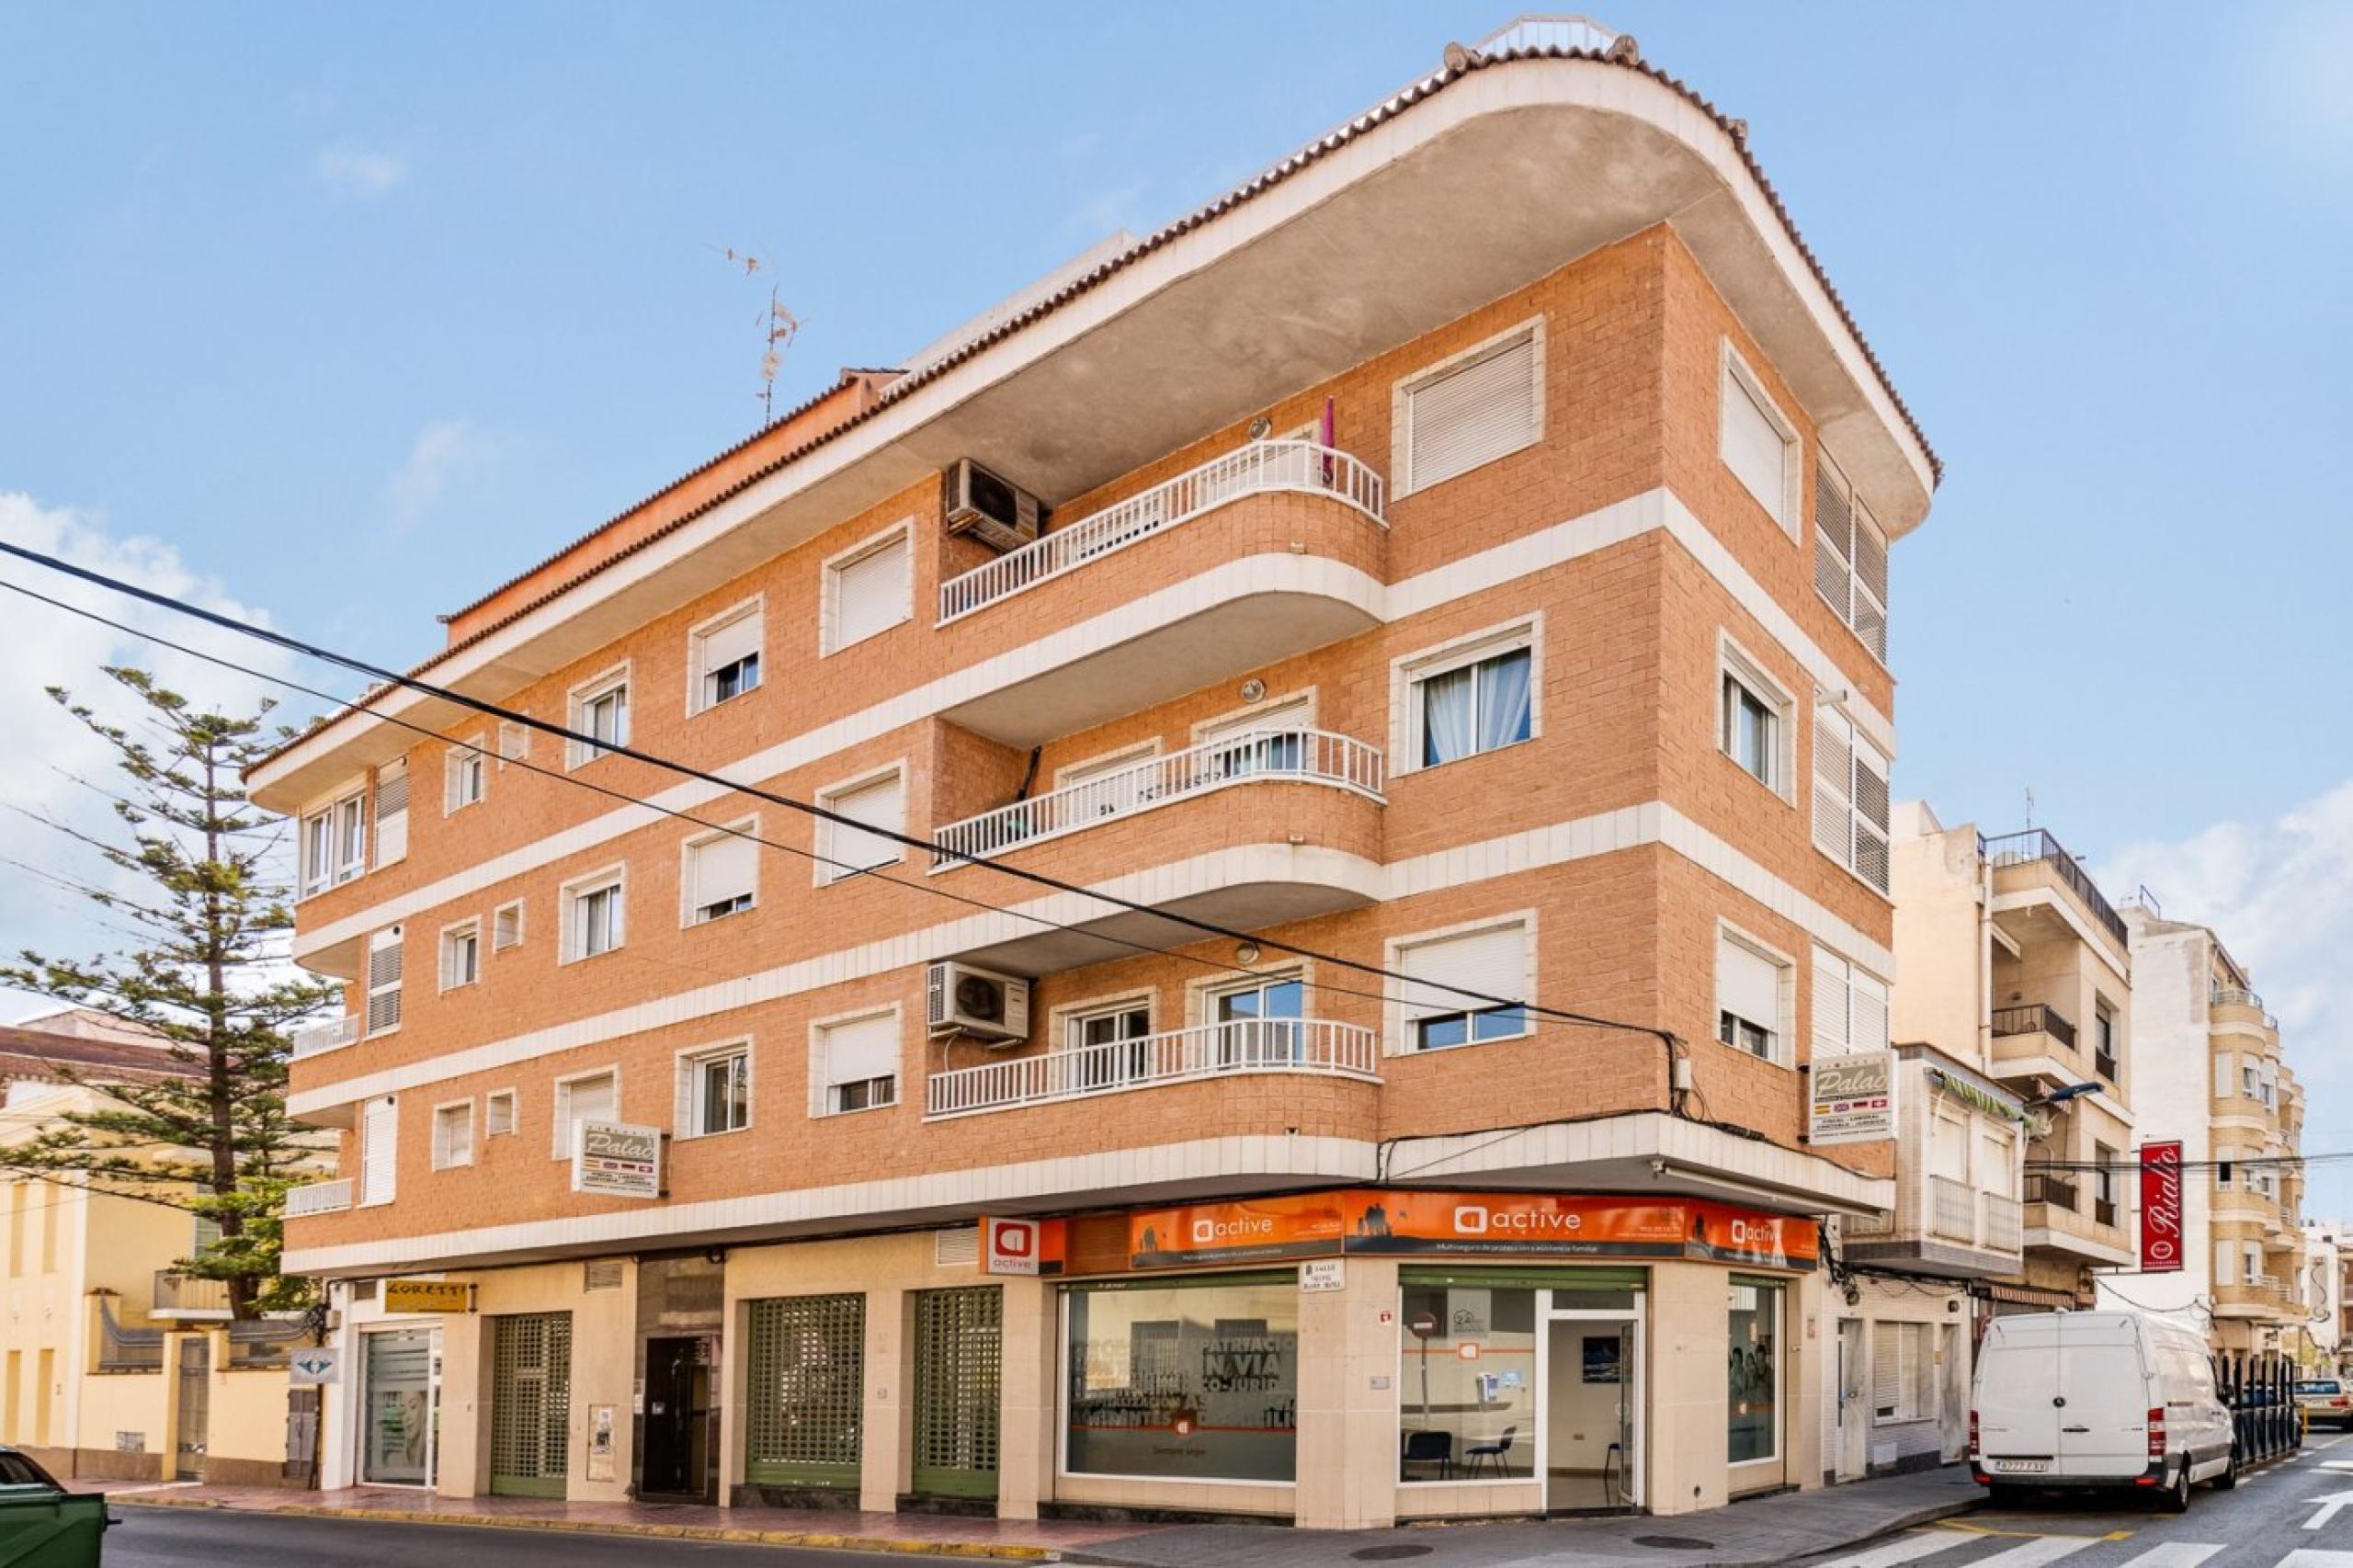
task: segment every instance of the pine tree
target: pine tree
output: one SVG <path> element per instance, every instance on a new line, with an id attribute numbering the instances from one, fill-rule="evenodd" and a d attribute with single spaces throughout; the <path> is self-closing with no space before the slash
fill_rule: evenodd
<path id="1" fill-rule="evenodd" d="M 64 1183 L 186 1210 L 218 1225 L 218 1233 L 177 1267 L 224 1284 L 236 1319 L 307 1305 L 309 1282 L 279 1276 L 283 1195 L 304 1164 L 324 1156 L 324 1139 L 287 1119 L 288 1028 L 324 1008 L 338 992 L 290 968 L 287 935 L 292 928 L 281 824 L 253 808 L 241 785 L 244 769 L 279 738 L 266 701 L 249 714 L 202 710 L 135 668 L 109 667 L 105 673 L 138 702 L 131 722 L 114 723 L 55 687 L 48 694 L 110 747 L 119 781 L 111 789 L 91 781 L 109 801 L 117 822 L 106 835 L 43 816 L 63 843 L 104 862 L 116 876 L 43 868 L 42 875 L 91 899 L 131 940 L 123 949 L 78 960 L 27 949 L 0 969 L 0 983 L 100 1012 L 153 1035 L 179 1070 L 140 1082 L 112 1081 L 104 1072 L 64 1074 L 101 1093 L 91 1110 L 66 1113 L 51 1131 L 4 1151 L 7 1166 Z"/>

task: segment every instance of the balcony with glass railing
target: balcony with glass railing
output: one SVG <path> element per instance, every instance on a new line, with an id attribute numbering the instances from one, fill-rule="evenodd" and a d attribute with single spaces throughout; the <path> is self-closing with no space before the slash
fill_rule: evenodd
<path id="1" fill-rule="evenodd" d="M 1378 1041 L 1373 1029 L 1327 1020 L 1270 1018 L 1232 1020 L 1086 1047 L 1059 1050 L 935 1074 L 926 1083 L 926 1115 L 935 1119 L 1003 1111 L 1237 1075 L 1290 1074 L 1378 1083 Z"/>

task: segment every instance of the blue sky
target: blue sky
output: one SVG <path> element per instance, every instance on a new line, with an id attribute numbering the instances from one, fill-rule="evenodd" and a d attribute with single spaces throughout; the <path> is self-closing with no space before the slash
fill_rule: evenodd
<path id="1" fill-rule="evenodd" d="M 767 278 L 804 322 L 778 392 L 785 407 L 851 364 L 885 365 L 1122 225 L 1142 232 L 1212 196 L 1506 18 L 1506 6 L 895 6 L 879 26 L 870 8 L 705 5 L 409 9 L 71 6 L 0 9 L 0 524 L 143 566 L 363 654 L 404 663 L 434 644 L 434 619 L 753 429 Z M 1899 790 L 1996 831 L 2035 813 L 2118 886 L 2146 881 L 2175 914 L 2220 923 L 2290 1023 L 2304 1075 L 2324 1085 L 2307 1143 L 2353 1150 L 2353 1108 L 2327 1102 L 2353 1012 L 2333 991 L 2353 921 L 2353 749 L 2345 740 L 2346 489 L 2337 472 L 2353 346 L 2352 6 L 2094 6 L 1619 5 L 1600 16 L 1752 128 L 1752 144 L 1948 463 L 1934 516 L 1894 556 L 1893 660 L 1901 679 Z M 81 646 L 11 608 L 0 642 L 28 669 Z M 34 735 L 44 719 L 19 691 L 0 699 L 0 722 Z M 755 251 L 772 267 L 747 281 L 713 247 Z M 2316 1199 L 2353 1209 L 2353 1177 Z"/>

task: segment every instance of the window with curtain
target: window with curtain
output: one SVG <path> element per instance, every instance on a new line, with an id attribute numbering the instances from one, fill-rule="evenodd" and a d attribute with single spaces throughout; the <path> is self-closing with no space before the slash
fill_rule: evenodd
<path id="1" fill-rule="evenodd" d="M 1525 632 L 1517 643 L 1479 651 L 1412 672 L 1409 697 L 1415 727 L 1415 752 L 1420 767 L 1432 767 L 1527 741 L 1533 733 L 1533 650 Z"/>

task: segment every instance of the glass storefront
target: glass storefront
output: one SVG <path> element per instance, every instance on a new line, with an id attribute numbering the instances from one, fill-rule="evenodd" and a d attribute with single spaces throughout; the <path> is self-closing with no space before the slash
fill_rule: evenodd
<path id="1" fill-rule="evenodd" d="M 1536 1429 L 1538 1291 L 1526 1289 L 1408 1284 L 1402 1292 L 1404 1325 L 1398 1385 L 1401 1422 L 1399 1480 L 1409 1483 L 1465 1479 L 1472 1469 L 1505 1479 L 1513 1468 L 1513 1446 L 1521 1447 L 1518 1474 L 1526 1479 Z"/>
<path id="2" fill-rule="evenodd" d="M 429 1328 L 405 1328 L 364 1334 L 364 1427 L 362 1435 L 361 1478 L 369 1483 L 431 1486 L 437 1413 L 435 1364 L 438 1353 L 438 1332 Z"/>
<path id="3" fill-rule="evenodd" d="M 1734 1465 L 1777 1459 L 1782 1375 L 1779 1335 L 1786 1287 L 1783 1282 L 1734 1276 L 1729 1292 L 1728 1401 L 1728 1460 Z"/>
<path id="4" fill-rule="evenodd" d="M 1070 1288 L 1064 1292 L 1066 1425 L 1063 1467 L 1070 1473 L 1157 1479 L 1287 1483 L 1294 1480 L 1299 1333 L 1297 1276 L 1283 1274 Z"/>

